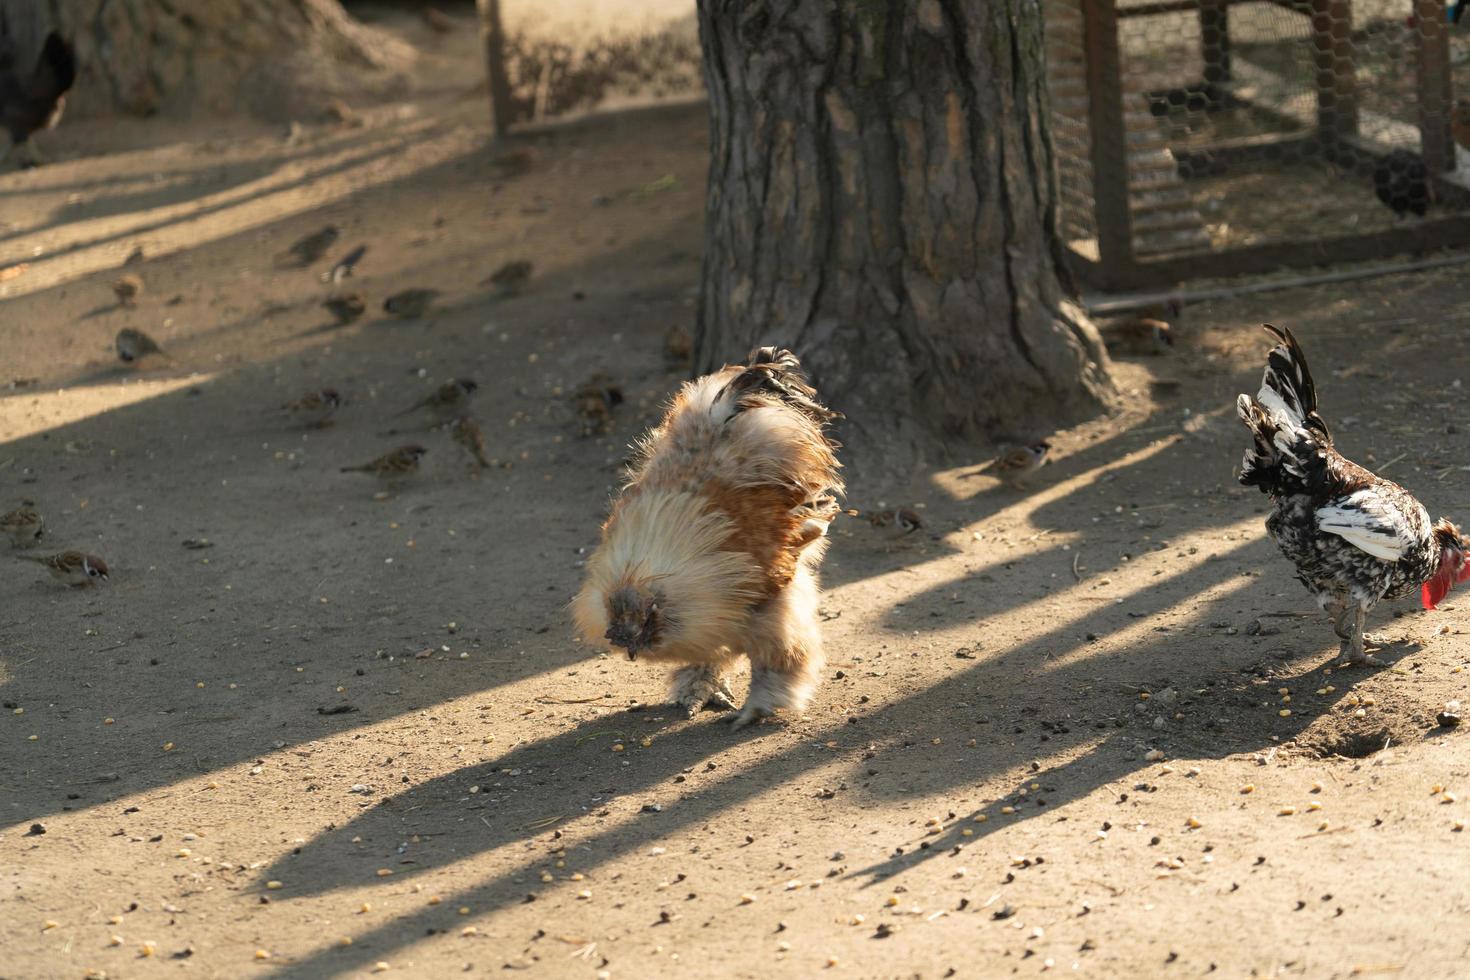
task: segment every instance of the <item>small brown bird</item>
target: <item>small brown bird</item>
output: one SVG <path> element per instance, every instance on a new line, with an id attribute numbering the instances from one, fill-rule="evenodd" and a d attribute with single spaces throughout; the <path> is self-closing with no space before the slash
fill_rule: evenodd
<path id="1" fill-rule="evenodd" d="M 481 281 L 481 285 L 492 285 L 496 287 L 496 294 L 501 297 L 507 297 L 519 294 L 524 291 L 531 278 L 534 267 L 530 260 L 514 260 L 504 264 L 485 279 Z"/>
<path id="2" fill-rule="evenodd" d="M 0 516 L 0 532 L 11 537 L 13 547 L 18 549 L 32 547 L 41 539 L 44 533 L 44 520 L 31 501 L 24 501 L 20 507 Z"/>
<path id="3" fill-rule="evenodd" d="M 144 291 L 145 287 L 142 278 L 135 274 L 129 273 L 121 276 L 112 283 L 112 289 L 120 306 L 132 306 Z"/>
<path id="4" fill-rule="evenodd" d="M 106 562 L 99 557 L 74 550 L 69 550 L 50 556 L 40 556 L 18 555 L 14 557 L 42 564 L 53 578 L 72 586 L 82 586 L 102 583 L 109 579 L 109 570 Z"/>
<path id="5" fill-rule="evenodd" d="M 458 416 L 449 423 L 450 437 L 467 452 L 471 455 L 480 469 L 488 468 L 491 464 L 487 454 L 485 437 L 481 428 L 473 419 L 467 416 Z"/>
<path id="6" fill-rule="evenodd" d="M 282 410 L 289 414 L 296 422 L 308 428 L 321 428 L 331 424 L 332 418 L 343 401 L 335 388 L 327 387 L 317 391 L 310 392 L 283 405 Z"/>
<path id="7" fill-rule="evenodd" d="M 1014 447 L 995 458 L 987 468 L 991 474 L 1002 480 L 1018 485 L 1047 462 L 1051 446 L 1049 442 L 1043 440 L 1032 444 Z"/>
<path id="8" fill-rule="evenodd" d="M 1177 300 L 1170 300 L 1162 304 L 1144 308 L 1133 314 L 1099 321 L 1099 329 L 1111 353 L 1129 355 L 1158 355 L 1166 352 L 1174 345 L 1175 331 L 1173 324 L 1182 317 L 1183 307 Z"/>
<path id="9" fill-rule="evenodd" d="M 292 264 L 303 267 L 318 261 L 336 241 L 341 231 L 334 225 L 328 225 L 322 229 L 302 238 L 289 247 L 279 258 L 281 264 Z"/>
<path id="10" fill-rule="evenodd" d="M 354 274 L 356 265 L 360 262 L 368 250 L 368 245 L 360 244 L 349 252 L 326 272 L 322 273 L 320 278 L 322 282 L 337 285 Z"/>
<path id="11" fill-rule="evenodd" d="M 134 364 L 155 356 L 169 360 L 173 360 L 148 334 L 134 328 L 122 328 L 115 337 L 115 348 L 119 358 L 125 363 Z"/>
<path id="12" fill-rule="evenodd" d="M 331 296 L 322 303 L 323 307 L 331 313 L 339 325 L 345 325 L 353 323 L 366 312 L 366 303 L 358 293 L 353 292 Z"/>
<path id="13" fill-rule="evenodd" d="M 455 23 L 450 17 L 434 6 L 427 6 L 423 8 L 422 17 L 427 26 L 436 33 L 445 34 L 452 33 L 455 29 Z"/>
<path id="14" fill-rule="evenodd" d="M 323 110 L 323 116 L 328 122 L 355 127 L 363 125 L 363 121 L 356 111 L 347 103 L 339 98 L 332 98 L 326 104 Z"/>
<path id="15" fill-rule="evenodd" d="M 408 444 L 399 447 L 365 464 L 340 468 L 342 472 L 366 472 L 386 481 L 391 481 L 405 479 L 418 473 L 420 459 L 428 450 L 416 444 Z"/>
<path id="16" fill-rule="evenodd" d="M 384 302 L 383 309 L 387 312 L 404 319 L 413 319 L 423 316 L 430 309 L 441 294 L 439 290 L 424 288 L 412 288 L 393 294 Z"/>
<path id="17" fill-rule="evenodd" d="M 573 394 L 575 409 L 582 423 L 582 434 L 587 437 L 607 432 L 612 422 L 614 408 L 624 401 L 623 389 L 604 374 L 598 373 L 578 387 Z"/>
<path id="18" fill-rule="evenodd" d="M 475 379 L 461 378 L 443 383 L 430 394 L 418 402 L 393 417 L 398 417 L 425 408 L 429 409 L 433 414 L 447 419 L 459 414 L 479 387 Z"/>
<path id="19" fill-rule="evenodd" d="M 896 526 L 904 534 L 909 534 L 923 527 L 922 517 L 914 510 L 907 508 L 900 508 L 896 510 L 890 509 L 879 511 L 869 516 L 869 523 L 878 528 Z"/>
<path id="20" fill-rule="evenodd" d="M 670 327 L 664 337 L 663 346 L 664 357 L 669 364 L 676 367 L 687 366 L 692 362 L 693 346 L 693 339 L 688 329 L 681 324 L 676 323 Z"/>
<path id="21" fill-rule="evenodd" d="M 1451 117 L 1451 127 L 1453 139 L 1462 147 L 1470 150 L 1470 99 L 1464 98 L 1458 98 L 1452 110 Z"/>

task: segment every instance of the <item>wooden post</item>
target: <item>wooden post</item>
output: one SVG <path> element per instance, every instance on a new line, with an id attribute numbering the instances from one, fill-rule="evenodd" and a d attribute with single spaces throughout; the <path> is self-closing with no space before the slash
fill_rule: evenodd
<path id="1" fill-rule="evenodd" d="M 1231 65 L 1228 4 L 1228 0 L 1200 0 L 1199 15 L 1202 42 L 1203 80 L 1209 88 L 1229 82 L 1231 75 Z M 1212 101 L 1218 96 L 1212 90 L 1209 94 Z"/>
<path id="2" fill-rule="evenodd" d="M 1089 103 L 1088 122 L 1099 258 L 1103 276 L 1111 287 L 1129 273 L 1133 265 L 1127 138 L 1123 110 L 1121 67 L 1118 37 L 1118 14 L 1116 0 L 1083 0 L 1085 70 Z"/>
<path id="3" fill-rule="evenodd" d="M 1421 134 L 1422 159 L 1430 172 L 1443 172 L 1456 169 L 1456 157 L 1451 126 L 1452 101 L 1447 21 L 1442 0 L 1416 0 L 1414 7 L 1416 28 L 1418 118 Z"/>
<path id="4" fill-rule="evenodd" d="M 1354 53 L 1352 37 L 1351 0 L 1311 0 L 1312 37 L 1315 53 L 1319 129 L 1325 137 L 1357 135 L 1358 131 L 1358 110 Z"/>
<path id="5" fill-rule="evenodd" d="M 500 0 L 477 0 L 482 40 L 485 49 L 488 85 L 494 132 L 497 137 L 504 136 L 511 121 L 511 104 L 510 85 L 505 62 L 505 39 L 500 10 Z"/>

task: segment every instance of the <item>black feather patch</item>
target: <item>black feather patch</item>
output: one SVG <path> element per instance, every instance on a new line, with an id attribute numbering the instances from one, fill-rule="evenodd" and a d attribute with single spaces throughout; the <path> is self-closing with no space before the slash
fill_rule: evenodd
<path id="1" fill-rule="evenodd" d="M 762 347 L 753 351 L 747 359 L 745 369 L 722 389 L 716 400 L 733 399 L 741 410 L 755 403 L 746 399 L 752 394 L 776 397 L 820 425 L 842 417 L 840 413 L 828 409 L 817 400 L 817 393 L 807 380 L 798 358 L 788 349 L 772 347 Z"/>

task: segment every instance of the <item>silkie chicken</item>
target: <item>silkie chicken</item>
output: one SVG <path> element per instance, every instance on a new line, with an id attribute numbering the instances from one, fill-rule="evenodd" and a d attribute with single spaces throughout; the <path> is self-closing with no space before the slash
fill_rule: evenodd
<path id="1" fill-rule="evenodd" d="M 817 612 L 817 574 L 842 488 L 835 442 L 826 434 L 827 423 L 840 416 L 820 404 L 794 353 L 766 346 L 753 352 L 745 364 L 730 365 L 682 386 L 659 425 L 641 440 L 627 483 L 603 526 L 601 544 L 587 563 L 585 581 L 571 608 L 582 637 L 623 649 L 629 657 L 675 663 L 670 700 L 692 718 L 702 710 L 735 708 L 726 673 L 742 653 L 751 661 L 750 693 L 733 720 L 737 728 L 784 708 L 801 712 L 817 685 L 823 659 Z"/>
<path id="2" fill-rule="evenodd" d="M 1292 332 L 1266 325 L 1266 329 L 1279 343 L 1269 353 L 1261 389 L 1254 398 L 1242 393 L 1237 400 L 1237 414 L 1252 432 L 1254 443 L 1244 454 L 1239 481 L 1259 488 L 1271 497 L 1273 510 L 1266 522 L 1268 533 L 1297 568 L 1297 576 L 1333 619 L 1342 655 L 1349 663 L 1378 663 L 1363 649 L 1366 613 L 1381 599 L 1400 599 L 1420 589 L 1424 608 L 1433 610 L 1456 583 L 1470 577 L 1465 543 L 1458 528 L 1445 518 L 1433 523 L 1425 508 L 1405 489 L 1344 458 L 1335 450 L 1330 430 L 1317 409 L 1317 393 L 1302 350 Z"/>

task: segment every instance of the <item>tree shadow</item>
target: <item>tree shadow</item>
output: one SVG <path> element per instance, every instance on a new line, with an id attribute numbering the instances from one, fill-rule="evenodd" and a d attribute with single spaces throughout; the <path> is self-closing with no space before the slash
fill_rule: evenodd
<path id="1" fill-rule="evenodd" d="M 832 773 L 812 771 L 844 756 L 852 760 L 841 787 L 853 801 L 934 798 L 964 791 L 962 786 L 1025 768 L 1032 753 L 998 739 L 993 715 L 1070 702 L 1080 686 L 1097 687 L 1089 713 L 1098 723 L 1047 724 L 1045 754 L 1076 756 L 1057 767 L 1039 763 L 1016 780 L 1016 792 L 946 820 L 943 832 L 918 836 L 886 861 L 843 874 L 875 883 L 937 856 L 957 856 L 995 830 L 1055 813 L 1067 803 L 1123 781 L 1119 806 L 1127 805 L 1139 774 L 1157 767 L 1128 742 L 1168 740 L 1177 756 L 1215 758 L 1272 748 L 1303 733 L 1318 717 L 1336 710 L 1339 698 L 1321 698 L 1287 720 L 1257 706 L 1262 678 L 1304 690 L 1327 681 L 1330 661 L 1309 669 L 1284 665 L 1299 652 L 1280 648 L 1265 652 L 1247 647 L 1213 665 L 1178 663 L 1175 635 L 1161 635 L 1130 653 L 1125 664 L 1104 667 L 1097 656 L 1081 656 L 1048 671 L 1044 660 L 1065 639 L 1055 630 L 870 712 L 818 727 L 797 726 L 745 736 L 781 742 L 769 756 L 735 774 L 721 774 L 718 755 L 732 737 L 718 722 L 672 723 L 627 712 L 580 723 L 573 729 L 378 801 L 350 823 L 330 830 L 262 872 L 259 878 L 288 881 L 283 897 L 306 897 L 364 884 L 364 868 L 378 860 L 396 875 L 416 876 L 499 849 L 505 871 L 444 898 L 446 906 L 469 905 L 480 914 L 543 898 L 569 884 L 541 878 L 548 861 L 541 847 L 511 848 L 517 843 L 550 843 L 564 825 L 578 849 L 580 870 L 590 873 L 781 788 L 832 786 Z M 307 977 L 369 963 L 443 925 L 444 912 L 427 906 L 357 935 L 351 948 L 321 950 L 282 967 L 287 976 Z M 1136 674 L 1162 670 L 1179 692 L 1206 691 L 1180 700 L 1182 711 L 1265 714 L 1248 722 L 1204 715 L 1143 736 L 1131 723 L 1136 694 L 1098 678 L 1099 671 Z M 968 727 L 991 736 L 964 752 L 965 766 L 932 764 L 930 733 Z M 613 729 L 627 738 L 629 766 L 620 767 L 596 740 Z M 1192 610 L 1192 622 L 1198 626 L 1241 597 L 1231 591 Z M 1265 546 L 1257 540 L 1238 549 L 1236 557 L 1256 556 Z M 400 855 L 391 854 L 392 845 L 413 835 L 415 845 Z M 647 749 L 637 748 L 645 733 L 664 734 Z M 1103 627 L 1104 619 L 1095 615 L 1077 625 Z M 984 702 L 985 717 L 972 714 L 976 697 Z"/>

